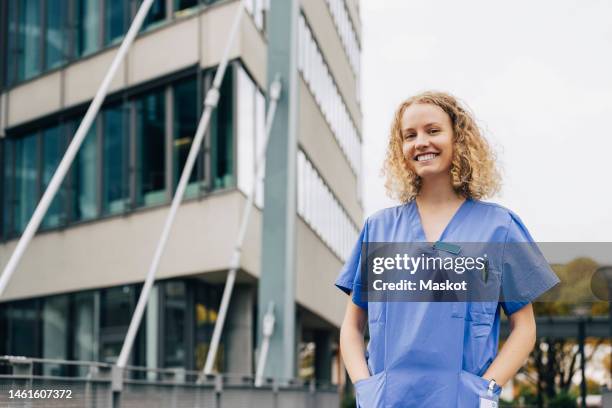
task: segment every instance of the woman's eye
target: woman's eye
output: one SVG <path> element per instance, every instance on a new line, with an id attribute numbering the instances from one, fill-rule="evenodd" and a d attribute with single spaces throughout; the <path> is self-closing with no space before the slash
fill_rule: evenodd
<path id="1" fill-rule="evenodd" d="M 429 133 L 430 132 L 431 133 L 435 133 L 439 132 L 439 129 L 430 129 Z"/>
<path id="2" fill-rule="evenodd" d="M 404 137 L 404 139 L 410 139 L 415 137 L 415 135 L 413 134 L 405 134 Z"/>

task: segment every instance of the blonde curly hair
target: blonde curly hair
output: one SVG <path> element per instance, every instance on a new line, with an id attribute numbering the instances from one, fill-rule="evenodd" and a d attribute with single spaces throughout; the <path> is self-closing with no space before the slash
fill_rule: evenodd
<path id="1" fill-rule="evenodd" d="M 445 92 L 427 91 L 411 97 L 400 104 L 395 113 L 392 123 L 385 161 L 380 175 L 386 176 L 385 186 L 388 196 L 404 203 L 411 201 L 418 195 L 422 183 L 421 179 L 408 165 L 402 151 L 401 120 L 406 109 L 413 104 L 432 104 L 438 106 L 447 113 L 451 120 L 453 131 L 453 154 L 450 172 L 453 187 L 458 194 L 468 198 L 478 199 L 489 197 L 499 191 L 501 185 L 500 176 L 495 164 L 496 156 L 475 121 L 473 114 L 453 96 Z"/>

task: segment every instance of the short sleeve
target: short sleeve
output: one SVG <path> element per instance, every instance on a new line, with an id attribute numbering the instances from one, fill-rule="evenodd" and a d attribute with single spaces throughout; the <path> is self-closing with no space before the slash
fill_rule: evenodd
<path id="1" fill-rule="evenodd" d="M 515 213 L 510 213 L 511 218 L 509 222 L 506 239 L 504 244 L 502 258 L 502 292 L 503 300 L 501 305 L 505 313 L 509 316 L 534 300 L 560 282 L 558 278 L 543 255 L 519 217 Z"/>
<path id="2" fill-rule="evenodd" d="M 364 309 L 367 310 L 367 302 L 362 301 L 361 292 L 362 288 L 361 279 L 361 269 L 362 247 L 364 243 L 367 243 L 368 231 L 368 221 L 367 218 L 357 240 L 348 258 L 340 271 L 339 275 L 335 282 L 335 286 L 340 289 L 348 295 L 352 295 L 352 299 L 355 304 Z"/>

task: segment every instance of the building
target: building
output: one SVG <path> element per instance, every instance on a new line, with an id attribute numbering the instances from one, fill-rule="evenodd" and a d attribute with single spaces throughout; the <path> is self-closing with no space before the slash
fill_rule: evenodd
<path id="1" fill-rule="evenodd" d="M 0 302 L 0 353 L 58 359 L 116 361 L 202 109 L 202 100 L 221 57 L 238 2 L 234 0 L 155 0 L 145 23 L 114 80 L 106 100 L 71 169 Z M 297 206 L 295 217 L 295 263 L 296 338 L 301 360 L 295 374 L 337 381 L 337 360 L 333 355 L 346 298 L 333 288 L 333 281 L 353 245 L 363 219 L 359 186 L 361 167 L 361 114 L 359 96 L 360 26 L 358 0 L 303 0 L 299 5 L 296 46 L 298 75 Z M 255 150 L 263 140 L 268 78 L 268 26 L 276 23 L 267 19 L 263 0 L 250 0 L 231 54 L 231 62 L 221 89 L 221 96 L 166 249 L 129 365 L 201 369 L 207 352 L 248 186 L 252 182 Z M 139 3 L 116 0 L 10 0 L 1 3 L 1 17 L 0 178 L 0 267 L 5 265 L 103 77 Z M 257 187 L 256 207 L 247 235 L 239 274 L 216 365 L 223 372 L 253 374 L 258 332 L 258 284 L 261 273 L 264 185 Z M 66 374 L 59 368 L 47 367 L 47 374 Z"/>

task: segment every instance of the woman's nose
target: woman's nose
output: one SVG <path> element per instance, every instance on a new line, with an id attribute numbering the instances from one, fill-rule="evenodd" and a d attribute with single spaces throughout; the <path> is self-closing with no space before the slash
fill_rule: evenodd
<path id="1" fill-rule="evenodd" d="M 415 142 L 415 148 L 418 148 L 416 149 L 427 147 L 429 144 L 429 140 L 425 134 L 421 133 L 420 133 L 418 134 L 417 134 Z"/>

